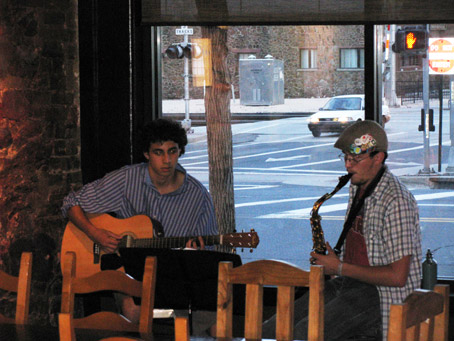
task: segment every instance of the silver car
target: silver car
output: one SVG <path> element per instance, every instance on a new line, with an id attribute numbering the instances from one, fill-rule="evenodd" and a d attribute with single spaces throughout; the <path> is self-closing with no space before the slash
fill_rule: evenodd
<path id="1" fill-rule="evenodd" d="M 322 132 L 342 132 L 347 127 L 356 121 L 365 119 L 365 96 L 360 94 L 356 95 L 348 95 L 336 96 L 332 98 L 316 113 L 310 116 L 308 120 L 308 126 L 314 137 L 319 137 Z M 383 123 L 386 123 L 390 118 L 388 106 L 384 105 L 383 108 Z"/>

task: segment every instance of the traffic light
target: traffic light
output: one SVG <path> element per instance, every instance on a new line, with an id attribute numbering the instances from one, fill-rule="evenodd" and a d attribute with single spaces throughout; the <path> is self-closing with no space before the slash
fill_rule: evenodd
<path id="1" fill-rule="evenodd" d="M 188 43 L 183 43 L 185 42 L 181 43 L 175 43 L 171 45 L 166 49 L 165 54 L 171 59 L 179 59 L 185 57 L 190 59 L 191 58 L 197 58 L 201 56 L 202 52 L 201 48 L 196 44 Z"/>
<path id="2" fill-rule="evenodd" d="M 392 47 L 393 52 L 397 53 L 414 54 L 426 54 L 428 47 L 428 33 L 426 29 L 422 28 L 414 28 L 409 27 L 397 30 L 395 36 L 395 42 Z"/>

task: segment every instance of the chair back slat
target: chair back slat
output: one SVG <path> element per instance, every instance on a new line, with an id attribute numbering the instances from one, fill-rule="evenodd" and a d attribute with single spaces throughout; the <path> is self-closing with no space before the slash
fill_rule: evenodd
<path id="1" fill-rule="evenodd" d="M 276 323 L 276 339 L 292 340 L 293 338 L 294 307 L 295 287 L 293 286 L 280 286 L 277 290 Z"/>
<path id="2" fill-rule="evenodd" d="M 261 339 L 261 330 L 263 311 L 263 284 L 254 284 L 250 283 L 246 285 L 245 320 L 245 330 L 244 335 L 246 339 L 250 339 L 255 340 Z"/>
<path id="3" fill-rule="evenodd" d="M 22 252 L 18 277 L 12 276 L 0 270 L 0 289 L 1 289 L 17 293 L 15 318 L 10 318 L 0 314 L 0 323 L 7 323 L 26 324 L 28 321 L 29 313 L 30 297 L 32 274 L 32 265 L 33 257 L 31 252 Z"/>
<path id="4" fill-rule="evenodd" d="M 449 324 L 450 300 L 449 301 L 450 291 L 450 285 L 435 285 L 434 290 L 437 293 L 443 295 L 443 313 L 435 316 L 434 336 L 434 340 L 443 340 L 448 341 Z"/>

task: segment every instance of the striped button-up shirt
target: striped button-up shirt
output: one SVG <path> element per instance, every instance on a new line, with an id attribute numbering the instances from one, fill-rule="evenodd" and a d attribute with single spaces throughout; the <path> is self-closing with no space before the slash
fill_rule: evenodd
<path id="1" fill-rule="evenodd" d="M 123 167 L 106 175 L 102 178 L 86 185 L 76 192 L 71 192 L 64 200 L 62 210 L 65 217 L 70 207 L 78 205 L 87 213 L 115 213 L 118 218 L 126 218 L 136 215 L 144 214 L 162 223 L 165 237 L 176 236 L 201 236 L 218 234 L 216 219 L 212 199 L 206 188 L 196 179 L 187 173 L 181 165 L 177 164 L 177 170 L 185 174 L 184 184 L 172 193 L 161 195 L 153 184 L 148 171 L 147 162 Z"/>
<path id="2" fill-rule="evenodd" d="M 419 222 L 419 210 L 414 196 L 400 182 L 385 166 L 386 170 L 374 191 L 364 202 L 363 231 L 367 248 L 368 259 L 371 266 L 381 266 L 390 264 L 406 256 L 411 255 L 410 273 L 404 287 L 377 286 L 380 297 L 383 322 L 383 339 L 387 340 L 387 335 L 390 305 L 394 303 L 401 303 L 411 292 L 420 287 L 421 279 L 421 234 Z M 350 189 L 349 210 L 356 192 L 357 186 L 351 185 Z"/>

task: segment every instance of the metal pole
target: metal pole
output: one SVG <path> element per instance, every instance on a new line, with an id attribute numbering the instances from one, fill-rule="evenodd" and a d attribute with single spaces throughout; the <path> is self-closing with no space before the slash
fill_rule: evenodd
<path id="1" fill-rule="evenodd" d="M 424 136 L 423 138 L 424 142 L 424 168 L 419 173 L 426 174 L 430 174 L 430 137 L 429 122 L 430 124 L 429 117 L 429 85 L 430 87 L 429 78 L 429 72 L 428 55 L 426 54 L 422 60 L 423 68 L 423 91 L 424 113 L 425 118 L 424 121 L 424 128 L 423 132 Z"/>
<path id="2" fill-rule="evenodd" d="M 188 133 L 192 132 L 191 127 L 191 121 L 189 111 L 189 99 L 190 101 L 189 93 L 189 59 L 185 55 L 184 60 L 184 75 L 183 73 L 184 81 L 184 90 L 185 112 L 185 118 L 182 124 L 183 128 L 185 128 Z M 188 46 L 188 35 L 184 33 L 184 46 Z"/>
<path id="3" fill-rule="evenodd" d="M 388 89 L 388 105 L 391 107 L 397 107 L 398 105 L 397 101 L 396 88 L 396 53 L 391 52 L 391 46 L 394 44 L 395 40 L 396 25 L 390 25 L 390 39 L 389 43 L 390 49 L 388 59 L 389 70 Z"/>
<path id="4" fill-rule="evenodd" d="M 453 174 L 454 176 L 454 81 L 451 75 L 450 84 L 450 137 L 451 143 L 449 151 L 448 164 L 447 168 L 446 169 L 446 173 Z"/>
<path id="5" fill-rule="evenodd" d="M 439 92 L 439 135 L 438 156 L 438 172 L 441 172 L 442 158 L 442 128 L 443 108 L 443 75 L 440 75 Z"/>

